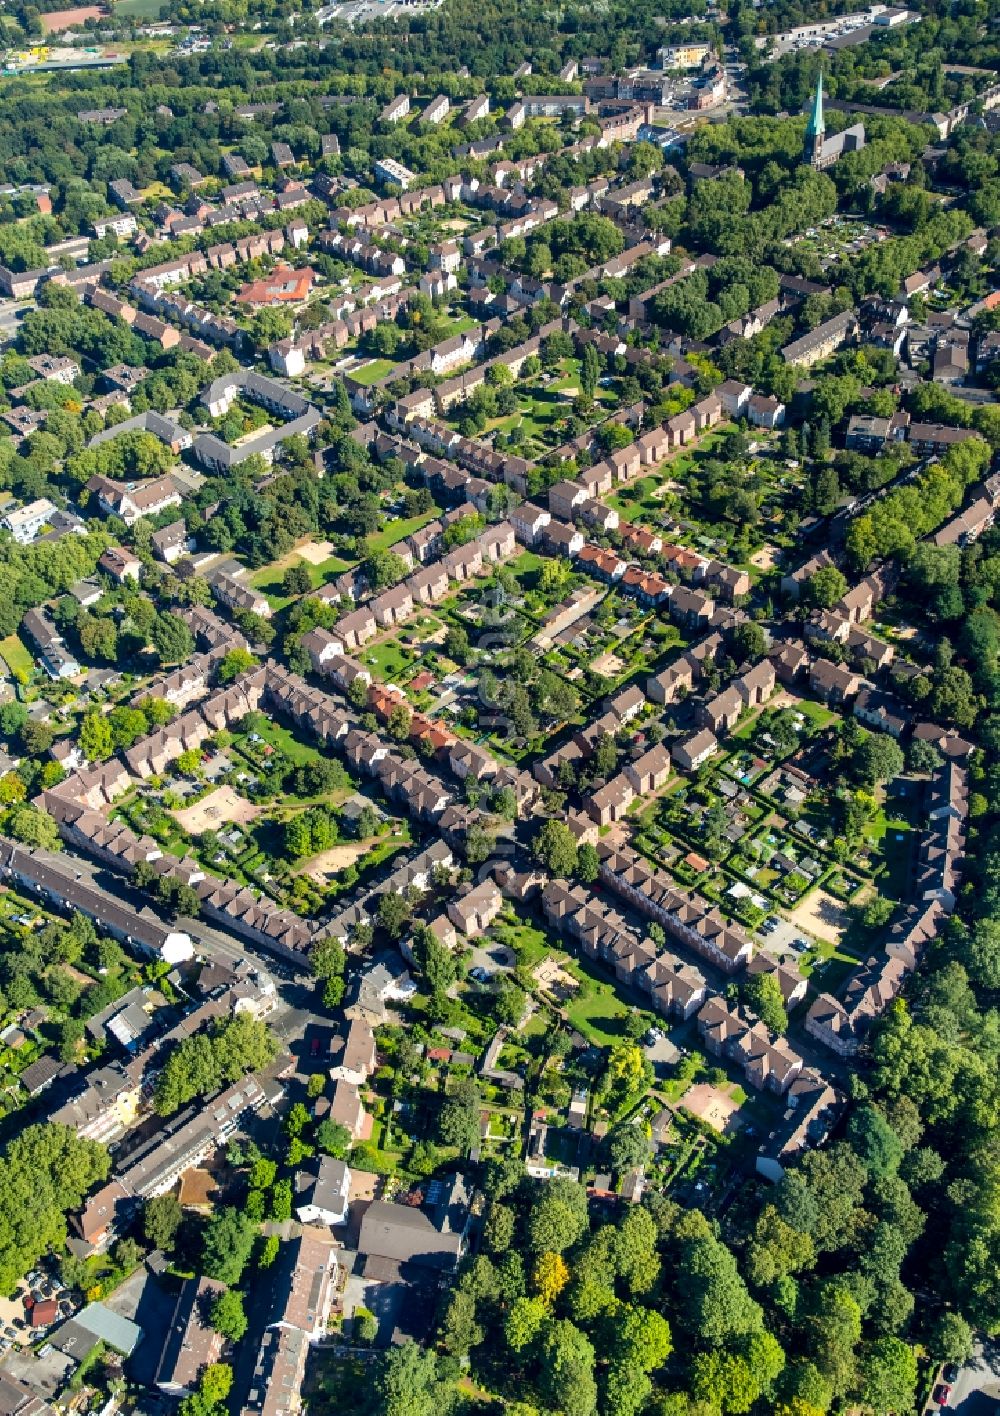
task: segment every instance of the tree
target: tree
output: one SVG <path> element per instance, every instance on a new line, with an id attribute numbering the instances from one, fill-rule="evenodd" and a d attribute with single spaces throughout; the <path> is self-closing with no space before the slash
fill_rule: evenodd
<path id="1" fill-rule="evenodd" d="M 506 976 L 498 983 L 494 1013 L 499 1022 L 515 1028 L 520 1025 L 524 1016 L 527 999 L 525 991 L 513 980 Z"/>
<path id="2" fill-rule="evenodd" d="M 1000 921 L 986 918 L 978 920 L 973 928 L 960 957 L 971 981 L 978 986 L 993 991 L 1000 990 Z"/>
<path id="3" fill-rule="evenodd" d="M 459 665 L 467 664 L 470 654 L 470 642 L 468 633 L 462 626 L 452 625 L 447 629 L 442 648 L 445 655 Z"/>
<path id="4" fill-rule="evenodd" d="M 746 1269 L 748 1278 L 756 1287 L 766 1287 L 783 1277 L 811 1268 L 815 1261 L 815 1250 L 810 1236 L 795 1228 L 782 1217 L 775 1206 L 767 1205 L 758 1216 L 752 1238 L 747 1248 Z"/>
<path id="5" fill-rule="evenodd" d="M 596 1408 L 597 1394 L 594 1372 L 595 1355 L 593 1345 L 580 1329 L 567 1320 L 558 1320 L 549 1324 L 542 1335 L 539 1389 L 550 1410 L 562 1412 L 564 1416 L 592 1416 Z"/>
<path id="6" fill-rule="evenodd" d="M 592 845 L 585 843 L 578 848 L 577 855 L 576 873 L 579 879 L 585 883 L 591 883 L 599 877 L 599 859 L 596 848 Z"/>
<path id="7" fill-rule="evenodd" d="M 618 765 L 618 751 L 614 738 L 609 734 L 605 733 L 599 739 L 594 750 L 592 761 L 595 773 L 602 778 L 609 778 L 616 773 Z"/>
<path id="8" fill-rule="evenodd" d="M 453 1093 L 444 1102 L 438 1115 L 438 1135 L 442 1144 L 455 1147 L 463 1154 L 467 1153 L 475 1144 L 479 1134 L 479 1116 L 480 1098 L 478 1088 L 473 1078 L 466 1078 L 458 1083 Z"/>
<path id="9" fill-rule="evenodd" d="M 880 1112 L 869 1106 L 862 1106 L 853 1112 L 848 1125 L 848 1136 L 855 1151 L 873 1177 L 878 1178 L 895 1173 L 899 1166 L 904 1150 L 902 1143 Z"/>
<path id="10" fill-rule="evenodd" d="M 380 925 L 390 937 L 396 939 L 402 936 L 412 916 L 412 906 L 404 895 L 394 892 L 386 892 L 380 897 L 378 909 L 378 920 Z"/>
<path id="11" fill-rule="evenodd" d="M 531 845 L 535 857 L 556 876 L 571 876 L 576 870 L 578 856 L 576 843 L 569 828 L 564 822 L 554 819 L 545 820 Z"/>
<path id="12" fill-rule="evenodd" d="M 520 1352 L 533 1343 L 548 1321 L 550 1316 L 546 1303 L 540 1298 L 530 1298 L 523 1296 L 516 1299 L 511 1306 L 504 1323 L 504 1333 L 507 1344 L 515 1352 Z"/>
<path id="13" fill-rule="evenodd" d="M 734 1256 L 725 1245 L 707 1232 L 684 1243 L 678 1269 L 678 1282 L 683 1282 L 686 1300 L 682 1317 L 685 1324 L 700 1341 L 718 1345 L 760 1330 L 763 1322 L 762 1310 L 752 1299 L 738 1270 Z"/>
<path id="14" fill-rule="evenodd" d="M 437 1393 L 437 1359 L 432 1349 L 424 1350 L 409 1340 L 402 1345 L 391 1347 L 381 1358 L 375 1372 L 373 1384 L 374 1410 L 378 1416 L 435 1416 L 439 1408 Z"/>
<path id="15" fill-rule="evenodd" d="M 638 1368 L 645 1372 L 651 1372 L 662 1366 L 670 1355 L 673 1348 L 671 1330 L 667 1320 L 654 1310 L 626 1304 L 618 1304 L 608 1323 L 610 1340 L 608 1345 L 617 1363 Z"/>
<path id="16" fill-rule="evenodd" d="M 697 1353 L 692 1364 L 692 1390 L 695 1397 L 723 1413 L 747 1413 L 759 1395 L 747 1361 L 739 1355 L 717 1350 Z"/>
<path id="17" fill-rule="evenodd" d="M 861 1393 L 864 1403 L 878 1416 L 913 1411 L 918 1372 L 916 1355 L 912 1347 L 894 1337 L 884 1337 L 870 1344 L 861 1359 L 862 1379 Z"/>
<path id="18" fill-rule="evenodd" d="M 888 734 L 866 734 L 853 755 L 853 772 L 860 785 L 871 791 L 878 785 L 892 781 L 903 771 L 905 758 L 902 749 Z"/>
<path id="19" fill-rule="evenodd" d="M 152 642 L 158 653 L 161 664 L 167 665 L 184 663 L 192 656 L 195 646 L 194 637 L 184 620 L 173 614 L 159 614 L 154 622 L 151 634 Z"/>
<path id="20" fill-rule="evenodd" d="M 541 1299 L 550 1309 L 569 1280 L 569 1270 L 561 1254 L 547 1252 L 540 1255 L 532 1272 L 532 1282 Z"/>
<path id="21" fill-rule="evenodd" d="M 210 1308 L 210 1321 L 213 1328 L 229 1341 L 236 1342 L 240 1341 L 247 1331 L 248 1322 L 244 1308 L 242 1293 L 234 1289 L 229 1289 L 216 1297 Z"/>
<path id="22" fill-rule="evenodd" d="M 352 1335 L 355 1340 L 370 1345 L 378 1335 L 378 1321 L 375 1315 L 369 1309 L 359 1306 L 354 1309 L 352 1324 Z"/>
<path id="23" fill-rule="evenodd" d="M 231 1285 L 238 1283 L 251 1254 L 258 1226 L 246 1213 L 228 1205 L 213 1212 L 205 1228 L 202 1261 L 202 1268 L 206 1275 L 219 1281 Z"/>
<path id="24" fill-rule="evenodd" d="M 208 1095 L 235 1081 L 248 1072 L 260 1070 L 274 1060 L 278 1052 L 278 1043 L 265 1024 L 245 1014 L 238 1014 L 231 1018 L 220 1020 L 210 1030 L 196 1033 L 174 1047 L 156 1078 L 153 1101 L 160 1116 L 169 1116 L 195 1097 Z"/>
<path id="25" fill-rule="evenodd" d="M 211 1406 L 221 1406 L 225 1401 L 232 1387 L 233 1373 L 231 1366 L 220 1363 L 214 1363 L 207 1366 L 202 1372 L 199 1383 L 199 1391 Z"/>
<path id="26" fill-rule="evenodd" d="M 945 1362 L 966 1363 L 971 1357 L 975 1346 L 973 1330 L 961 1315 L 955 1312 L 947 1311 L 940 1314 L 935 1322 L 928 1340 L 928 1348 L 935 1360 Z"/>
<path id="27" fill-rule="evenodd" d="M 575 1181 L 557 1177 L 546 1184 L 532 1206 L 527 1223 L 528 1248 L 535 1253 L 547 1252 L 560 1253 L 573 1246 L 588 1229 L 588 1208 L 585 1188 Z"/>
<path id="28" fill-rule="evenodd" d="M 183 1210 L 176 1196 L 171 1193 L 154 1197 L 146 1201 L 143 1212 L 143 1229 L 146 1237 L 156 1250 L 170 1251 L 183 1218 Z"/>
<path id="29" fill-rule="evenodd" d="M 88 762 L 102 762 L 110 758 L 114 750 L 114 743 L 112 729 L 108 718 L 97 709 L 90 709 L 84 716 L 80 729 L 78 741 L 81 751 Z"/>
<path id="30" fill-rule="evenodd" d="M 305 563 L 300 561 L 286 569 L 282 578 L 282 593 L 287 596 L 294 597 L 311 594 L 312 588 L 312 581 L 309 569 Z"/>
<path id="31" fill-rule="evenodd" d="M 53 1122 L 28 1126 L 9 1141 L 0 1163 L 0 1291 L 9 1294 L 48 1249 L 62 1251 L 66 1240 L 66 1214 L 81 1207 L 87 1195 L 106 1179 L 111 1164 L 105 1147 L 78 1137 L 73 1129 Z"/>
<path id="32" fill-rule="evenodd" d="M 612 1127 L 605 1138 L 604 1146 L 608 1161 L 614 1173 L 619 1175 L 646 1164 L 649 1160 L 650 1152 L 649 1140 L 641 1124 L 629 1122 Z"/>
<path id="33" fill-rule="evenodd" d="M 755 661 L 763 656 L 767 646 L 766 638 L 761 626 L 751 620 L 746 620 L 735 627 L 729 637 L 729 649 L 736 664 Z"/>
<path id="34" fill-rule="evenodd" d="M 840 600 L 847 591 L 848 583 L 843 573 L 834 566 L 824 566 L 812 574 L 803 585 L 803 603 L 810 608 L 829 609 Z"/>
<path id="35" fill-rule="evenodd" d="M 248 650 L 243 648 L 234 648 L 226 654 L 219 665 L 218 676 L 221 683 L 226 684 L 231 683 L 237 678 L 257 667 L 258 661 L 254 655 Z"/>
<path id="36" fill-rule="evenodd" d="M 788 1018 L 780 986 L 774 974 L 759 973 L 749 977 L 743 985 L 741 991 L 745 1004 L 770 1030 L 777 1033 L 784 1033 L 788 1026 Z"/>

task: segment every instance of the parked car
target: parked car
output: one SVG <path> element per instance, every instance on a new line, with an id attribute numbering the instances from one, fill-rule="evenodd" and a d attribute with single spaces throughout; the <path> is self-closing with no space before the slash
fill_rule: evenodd
<path id="1" fill-rule="evenodd" d="M 946 1383 L 941 1383 L 936 1388 L 934 1394 L 934 1400 L 941 1408 L 949 1407 L 952 1387 Z"/>
<path id="2" fill-rule="evenodd" d="M 947 1383 L 952 1384 L 958 1379 L 960 1370 L 958 1364 L 954 1363 L 948 1363 L 943 1367 L 942 1374 L 943 1380 Z"/>

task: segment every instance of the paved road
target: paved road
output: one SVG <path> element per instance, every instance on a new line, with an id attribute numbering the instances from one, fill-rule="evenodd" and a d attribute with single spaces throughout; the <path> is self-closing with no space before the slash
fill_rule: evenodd
<path id="1" fill-rule="evenodd" d="M 19 331 L 21 318 L 28 309 L 35 308 L 33 302 L 23 302 L 18 304 L 5 304 L 0 307 L 0 343 L 6 343 L 14 340 Z"/>
<path id="2" fill-rule="evenodd" d="M 988 405 L 998 401 L 998 393 L 993 390 L 972 386 L 952 385 L 949 391 L 963 400 L 976 405 Z"/>
<path id="3" fill-rule="evenodd" d="M 1000 1412 L 1000 1343 L 994 1342 L 976 1347 L 972 1361 L 963 1368 L 953 1386 L 950 1410 L 958 1412 L 963 1416 L 994 1416 L 994 1412 Z"/>
<path id="4" fill-rule="evenodd" d="M 231 966 L 244 957 L 257 964 L 275 980 L 279 1001 L 274 1013 L 268 1019 L 268 1024 L 289 1051 L 297 1057 L 300 1049 L 293 1045 L 301 1041 L 310 1023 L 317 1021 L 312 981 L 304 974 L 297 975 L 290 966 L 269 953 L 202 920 L 182 919 L 177 922 L 178 929 L 189 932 L 198 954 Z M 92 882 L 123 903 L 136 908 L 149 902 L 142 892 L 98 863 L 67 851 L 67 857 L 72 859 L 75 870 L 88 882 Z"/>

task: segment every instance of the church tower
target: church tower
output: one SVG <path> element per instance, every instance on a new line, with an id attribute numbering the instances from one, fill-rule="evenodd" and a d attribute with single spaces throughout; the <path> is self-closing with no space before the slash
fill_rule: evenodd
<path id="1" fill-rule="evenodd" d="M 823 76 L 821 71 L 819 76 L 805 137 L 804 160 L 818 168 L 821 163 L 821 152 L 825 137 L 825 124 L 823 104 Z"/>

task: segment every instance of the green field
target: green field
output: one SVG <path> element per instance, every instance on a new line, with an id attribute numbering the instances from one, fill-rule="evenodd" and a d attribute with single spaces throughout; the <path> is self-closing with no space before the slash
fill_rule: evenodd
<path id="1" fill-rule="evenodd" d="M 394 638 L 373 646 L 362 654 L 362 661 L 375 669 L 383 680 L 396 679 L 407 670 L 411 673 L 416 664 L 414 660 L 404 657 L 401 647 Z"/>
<path id="2" fill-rule="evenodd" d="M 373 359 L 368 363 L 353 372 L 352 376 L 359 385 L 370 385 L 387 376 L 396 366 L 395 361 L 387 359 Z"/>
<path id="3" fill-rule="evenodd" d="M 12 675 L 26 677 L 30 675 L 35 665 L 31 654 L 17 635 L 10 635 L 0 641 L 0 656 L 7 666 Z"/>
<path id="4" fill-rule="evenodd" d="M 389 521 L 383 530 L 368 538 L 367 543 L 370 551 L 383 550 L 391 547 L 436 519 L 439 514 L 437 508 L 413 517 Z"/>
<path id="5" fill-rule="evenodd" d="M 113 7 L 116 16 L 144 20 L 159 19 L 163 6 L 163 0 L 117 0 Z"/>
<path id="6" fill-rule="evenodd" d="M 577 996 L 567 1005 L 567 1016 L 570 1024 L 590 1042 L 602 1047 L 620 1043 L 624 1040 L 623 1023 L 629 1012 L 627 1005 L 619 998 L 613 985 L 584 967 L 577 960 L 567 964 L 567 971 L 586 981 L 587 998 Z"/>
<path id="7" fill-rule="evenodd" d="M 271 721 L 260 729 L 260 736 L 283 754 L 297 766 L 304 765 L 317 760 L 324 754 L 316 747 L 304 742 L 281 724 Z"/>

